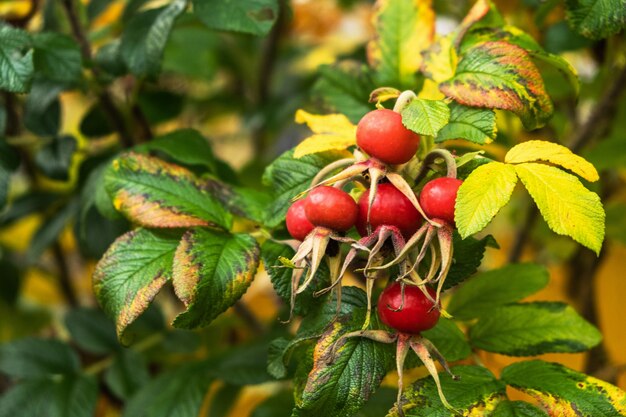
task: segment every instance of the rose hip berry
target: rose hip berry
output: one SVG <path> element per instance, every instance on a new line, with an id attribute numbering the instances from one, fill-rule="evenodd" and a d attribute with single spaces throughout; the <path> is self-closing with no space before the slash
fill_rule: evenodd
<path id="1" fill-rule="evenodd" d="M 419 200 L 420 205 L 428 217 L 432 219 L 441 219 L 452 225 L 455 225 L 454 215 L 456 198 L 459 188 L 463 181 L 459 179 L 444 177 L 432 180 L 425 185 L 420 193 Z"/>
<path id="2" fill-rule="evenodd" d="M 440 316 L 440 312 L 438 308 L 433 308 L 434 304 L 423 293 L 418 287 L 410 285 L 404 285 L 404 301 L 402 296 L 401 283 L 395 282 L 384 290 L 381 294 L 378 301 L 378 313 L 382 322 L 401 333 L 414 334 L 418 334 L 423 331 L 430 329 L 436 325 Z M 436 295 L 435 291 L 430 288 L 426 288 L 428 292 L 434 300 Z"/>
<path id="3" fill-rule="evenodd" d="M 407 197 L 392 184 L 385 183 L 378 186 L 374 200 L 370 209 L 370 218 L 371 232 L 375 231 L 377 227 L 384 225 L 397 227 L 405 238 L 407 239 L 415 233 L 422 222 L 422 217 Z M 357 229 L 361 236 L 367 236 L 367 219 L 370 190 L 368 190 L 360 196 L 358 204 L 359 208 L 359 214 L 356 225 Z"/>
<path id="4" fill-rule="evenodd" d="M 293 203 L 289 208 L 286 215 L 286 225 L 289 233 L 294 239 L 303 241 L 307 236 L 315 227 L 306 217 L 305 210 L 306 199 L 302 199 Z"/>
<path id="5" fill-rule="evenodd" d="M 405 127 L 402 123 L 402 118 L 400 114 L 391 110 L 385 109 L 378 109 L 368 113 L 359 121 L 356 134 L 358 146 L 369 155 L 387 164 L 400 164 L 408 162 L 415 154 L 419 146 L 420 140 L 420 136 Z"/>
<path id="6" fill-rule="evenodd" d="M 355 224 L 358 214 L 358 208 L 356 203 L 350 195 L 339 189 L 328 186 L 321 186 L 313 189 L 309 194 L 306 200 L 305 209 L 306 216 L 313 225 L 325 227 L 337 231 L 343 232 L 348 230 Z"/>

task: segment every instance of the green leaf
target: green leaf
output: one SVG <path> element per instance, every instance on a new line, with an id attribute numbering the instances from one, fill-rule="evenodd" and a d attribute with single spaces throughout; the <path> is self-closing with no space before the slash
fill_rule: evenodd
<path id="1" fill-rule="evenodd" d="M 462 239 L 456 230 L 453 235 L 453 261 L 442 289 L 446 290 L 451 288 L 464 281 L 475 273 L 481 264 L 487 247 L 499 248 L 493 236 L 488 235 L 479 240 L 472 237 Z"/>
<path id="2" fill-rule="evenodd" d="M 212 29 L 240 32 L 260 36 L 266 35 L 270 30 L 278 17 L 279 11 L 278 0 L 193 0 L 193 6 L 194 12 L 203 23 L 208 27 Z"/>
<path id="3" fill-rule="evenodd" d="M 503 401 L 498 404 L 491 417 L 549 417 L 546 412 L 529 403 L 521 401 Z"/>
<path id="4" fill-rule="evenodd" d="M 294 404 L 293 394 L 289 391 L 285 390 L 277 393 L 266 399 L 255 408 L 249 417 L 290 417 Z"/>
<path id="5" fill-rule="evenodd" d="M 262 244 L 261 255 L 267 273 L 277 294 L 281 297 L 286 304 L 289 305 L 291 296 L 291 281 L 293 269 L 282 267 L 278 260 L 280 256 L 290 260 L 296 253 L 290 246 L 273 241 L 268 240 Z M 313 297 L 314 293 L 330 285 L 329 270 L 323 262 L 314 279 L 304 292 L 297 296 L 294 309 L 294 313 L 298 315 L 306 315 L 309 311 L 320 303 L 322 299 Z"/>
<path id="6" fill-rule="evenodd" d="M 441 318 L 435 327 L 422 333 L 424 337 L 431 341 L 438 349 L 441 354 L 450 362 L 456 361 L 467 358 L 471 353 L 471 348 L 464 334 L 454 322 L 448 319 Z"/>
<path id="7" fill-rule="evenodd" d="M 549 281 L 548 271 L 542 266 L 534 264 L 511 264 L 502 268 L 482 273 L 467 282 L 453 294 L 447 309 L 456 319 L 467 320 L 491 314 L 496 307 L 521 300 L 545 287 Z"/>
<path id="8" fill-rule="evenodd" d="M 400 88 L 413 88 L 415 83 L 415 76 L 421 65 L 423 60 L 420 52 L 426 49 L 433 41 L 435 25 L 435 16 L 430 2 L 423 0 L 378 0 L 374 19 L 376 36 L 367 47 L 369 65 L 376 70 L 378 85 L 392 86 Z"/>
<path id="9" fill-rule="evenodd" d="M 36 135 L 47 137 L 57 135 L 61 124 L 61 107 L 59 99 L 59 95 L 65 86 L 47 80 L 37 79 L 32 85 L 30 92 L 25 101 L 23 122 L 25 127 Z"/>
<path id="10" fill-rule="evenodd" d="M 150 10 L 135 15 L 126 25 L 122 35 L 120 49 L 122 57 L 133 74 L 143 76 L 154 77 L 159 73 L 164 49 L 175 20 L 186 9 L 186 0 L 174 0 L 169 6 Z"/>
<path id="11" fill-rule="evenodd" d="M 124 330 L 144 312 L 165 283 L 171 278 L 174 254 L 179 242 L 180 234 L 155 231 L 140 228 L 125 234 L 116 240 L 98 263 L 94 272 L 93 279 L 94 292 L 105 313 L 115 320 L 118 339 L 122 336 Z"/>
<path id="12" fill-rule="evenodd" d="M 515 170 L 532 197 L 551 230 L 558 234 L 570 236 L 577 242 L 599 254 L 604 237 L 605 229 L 605 213 L 598 195 L 586 189 L 576 177 L 555 167 L 537 163 L 523 163 L 515 166 Z"/>
<path id="13" fill-rule="evenodd" d="M 499 402 L 505 398 L 506 393 L 505 384 L 495 378 L 493 374 L 487 369 L 482 367 L 465 365 L 453 367 L 452 372 L 461 378 L 456 382 L 446 373 L 439 373 L 443 391 L 451 405 L 460 413 L 464 415 L 470 415 L 483 416 Z M 417 381 L 405 390 L 403 397 L 403 409 L 406 417 L 435 417 L 452 416 L 451 411 L 445 408 L 439 398 L 435 384 L 430 375 Z M 398 412 L 395 407 L 389 411 L 388 417 L 398 417 Z"/>
<path id="14" fill-rule="evenodd" d="M 479 44 L 470 48 L 462 55 L 453 78 L 440 84 L 441 91 L 459 103 L 468 106 L 494 108 L 511 111 L 520 117 L 526 129 L 532 130 L 543 126 L 551 116 L 553 111 L 552 103 L 545 90 L 542 78 L 527 52 L 522 48 L 504 41 L 492 41 Z"/>
<path id="15" fill-rule="evenodd" d="M 626 166 L 626 152 L 622 151 L 626 148 L 626 136 L 619 134 L 615 134 L 610 137 L 597 143 L 585 156 L 599 171 L 615 168 L 620 168 Z"/>
<path id="16" fill-rule="evenodd" d="M 471 173 L 459 188 L 455 208 L 455 221 L 461 237 L 465 238 L 482 230 L 509 200 L 517 182 L 517 177 L 513 166 L 497 162 L 492 162 L 480 166 Z"/>
<path id="17" fill-rule="evenodd" d="M 121 348 L 117 340 L 114 324 L 99 309 L 87 308 L 77 308 L 69 311 L 65 317 L 65 324 L 69 332 L 73 342 L 82 349 L 88 352 L 101 355 L 117 351 Z"/>
<path id="18" fill-rule="evenodd" d="M 79 202 L 77 198 L 74 198 L 48 218 L 37 230 L 31 241 L 32 242 L 28 248 L 26 256 L 29 263 L 32 263 L 38 260 L 46 249 L 57 241 L 59 236 L 67 226 L 74 216 L 78 215 L 79 209 Z"/>
<path id="19" fill-rule="evenodd" d="M 4 23 L 0 23 L 0 89 L 16 93 L 25 93 L 29 91 L 34 71 L 33 60 L 33 53 L 31 47 L 32 42 L 28 33 L 20 29 L 14 28 Z"/>
<path id="20" fill-rule="evenodd" d="M 626 204 L 618 202 L 612 202 L 607 205 L 606 210 L 606 234 L 609 239 L 612 239 L 626 245 L 626 218 L 623 214 L 626 210 Z"/>
<path id="21" fill-rule="evenodd" d="M 217 172 L 217 162 L 210 145 L 207 139 L 203 137 L 201 133 L 194 129 L 181 129 L 156 138 L 147 143 L 133 148 L 139 152 L 146 151 L 157 151 L 162 152 L 181 164 L 204 167 L 213 173 Z"/>
<path id="22" fill-rule="evenodd" d="M 16 151 L 5 142 L 5 140 L 0 137 L 0 212 L 6 204 L 8 199 L 9 185 L 12 173 L 18 168 L 20 159 Z M 2 216 L 5 217 L 6 213 Z"/>
<path id="23" fill-rule="evenodd" d="M 606 38 L 621 31 L 626 25 L 626 2 L 623 0 L 566 0 L 566 16 L 570 25 L 575 31 L 584 36 L 595 40 Z"/>
<path id="24" fill-rule="evenodd" d="M 180 115 L 184 105 L 184 98 L 182 95 L 168 91 L 161 90 L 151 91 L 149 90 L 140 92 L 137 98 L 137 104 L 143 112 L 149 124 L 154 125 L 173 119 Z"/>
<path id="25" fill-rule="evenodd" d="M 114 358 L 112 363 L 106 370 L 103 377 L 106 384 L 113 394 L 122 400 L 127 401 L 132 398 L 135 393 L 148 383 L 150 376 L 147 363 L 142 355 L 131 349 L 121 349 Z"/>
<path id="26" fill-rule="evenodd" d="M 447 124 L 450 117 L 450 109 L 444 101 L 438 100 L 414 99 L 401 111 L 402 119 L 402 123 L 409 129 L 421 135 L 436 136 L 439 131 Z"/>
<path id="27" fill-rule="evenodd" d="M 98 396 L 98 385 L 95 378 L 86 376 L 63 377 L 64 378 L 40 379 L 26 382 L 16 385 L 0 397 L 0 417 L 43 417 L 91 417 L 95 415 Z"/>
<path id="28" fill-rule="evenodd" d="M 585 351 L 601 342 L 601 334 L 596 328 L 579 316 L 573 308 L 562 303 L 550 302 L 535 302 L 533 303 L 515 304 L 494 308 L 490 314 L 480 317 L 479 321 L 471 328 L 469 334 L 471 343 L 474 347 L 488 351 L 514 356 L 529 356 L 546 353 L 571 353 Z"/>
<path id="29" fill-rule="evenodd" d="M 575 371 L 556 363 L 550 363 L 538 360 L 514 363 L 505 368 L 502 373 L 502 379 L 508 384 L 515 388 L 525 392 L 538 399 L 547 410 L 549 415 L 558 415 L 590 417 L 600 416 L 613 417 L 618 417 L 626 415 L 626 395 L 622 390 L 608 383 Z"/>
<path id="30" fill-rule="evenodd" d="M 35 70 L 40 75 L 49 80 L 68 83 L 75 83 L 81 80 L 82 74 L 82 60 L 79 46 L 73 38 L 63 34 L 51 32 L 44 32 L 33 35 L 34 53 L 33 58 Z"/>
<path id="31" fill-rule="evenodd" d="M 461 139 L 465 139 L 478 144 L 487 144 L 492 142 L 496 138 L 497 132 L 495 112 L 489 109 L 473 108 L 465 106 L 452 102 L 450 105 L 450 116 L 449 121 L 438 133 L 435 139 L 436 144 L 448 140 Z"/>
<path id="32" fill-rule="evenodd" d="M 98 67 L 105 71 L 112 76 L 121 76 L 127 73 L 128 70 L 120 52 L 121 43 L 121 39 L 115 39 L 110 42 L 100 47 L 95 54 L 94 60 Z"/>
<path id="33" fill-rule="evenodd" d="M 311 181 L 320 170 L 328 164 L 335 160 L 339 159 L 340 155 L 336 153 L 323 153 L 305 156 L 296 160 L 293 156 L 293 149 L 284 153 L 271 164 L 266 169 L 263 176 L 263 182 L 266 186 L 270 187 L 274 194 L 274 201 L 267 209 L 266 225 L 269 227 L 276 227 L 284 221 L 286 213 L 291 203 L 293 197 L 309 188 Z"/>
<path id="34" fill-rule="evenodd" d="M 200 228 L 187 231 L 184 235 L 174 257 L 173 270 L 173 283 L 176 294 L 186 307 L 186 311 L 178 315 L 174 322 L 174 326 L 189 329 L 207 325 L 220 314 L 235 303 L 246 291 L 255 276 L 259 261 L 259 248 L 256 242 L 251 236 L 239 234 L 235 235 Z"/>
<path id="35" fill-rule="evenodd" d="M 212 80 L 221 64 L 218 51 L 221 44 L 221 34 L 211 30 L 201 24 L 193 14 L 187 14 L 180 17 L 171 33 L 164 52 L 163 63 L 163 72 L 172 72 L 195 79 Z M 202 45 L 202 48 L 189 48 L 188 45 Z"/>
<path id="36" fill-rule="evenodd" d="M 52 179 L 63 181 L 69 180 L 72 161 L 77 148 L 77 140 L 72 136 L 64 135 L 55 138 L 38 150 L 35 156 L 35 164 L 41 170 L 43 174 Z"/>
<path id="37" fill-rule="evenodd" d="M 368 102 L 369 93 L 376 87 L 370 68 L 356 61 L 342 61 L 332 66 L 327 65 L 321 66 L 318 71 L 321 76 L 312 89 L 312 95 L 324 105 L 330 112 L 341 113 L 347 116 L 351 122 L 356 123 L 367 113 L 373 109 Z"/>
<path id="38" fill-rule="evenodd" d="M 127 404 L 124 411 L 123 417 L 186 417 L 199 415 L 204 398 L 213 379 L 207 375 L 208 368 L 205 363 L 198 363 L 188 362 L 161 374 L 142 388 Z"/>
<path id="39" fill-rule="evenodd" d="M 377 389 L 388 370 L 392 368 L 394 363 L 391 348 L 368 339 L 356 337 L 348 339 L 337 351 L 333 361 L 329 362 L 331 347 L 343 333 L 360 329 L 365 318 L 363 308 L 353 312 L 351 317 L 345 316 L 331 323 L 318 341 L 313 355 L 314 361 L 313 368 L 310 372 L 300 400 L 297 402 L 292 417 L 320 415 L 332 417 L 351 415 L 358 411 L 367 401 L 372 393 Z"/>
<path id="40" fill-rule="evenodd" d="M 180 166 L 164 162 L 157 158 L 129 152 L 115 160 L 105 174 L 105 186 L 117 210 L 133 221 L 147 227 L 184 227 L 209 225 L 220 226 L 227 229 L 231 226 L 232 216 L 225 210 L 217 199 L 204 189 L 202 181 L 188 170 Z"/>
<path id="41" fill-rule="evenodd" d="M 15 378 L 32 379 L 45 377 L 55 375 L 68 375 L 76 373 L 80 368 L 79 358 L 76 354 L 68 345 L 57 340 L 49 339 L 26 338 L 0 345 L 0 371 L 5 374 Z"/>
<path id="42" fill-rule="evenodd" d="M 274 380 L 267 372 L 268 345 L 265 340 L 251 344 L 240 346 L 230 349 L 225 353 L 209 359 L 211 366 L 209 372 L 210 375 L 228 384 L 239 386 L 254 385 Z"/>

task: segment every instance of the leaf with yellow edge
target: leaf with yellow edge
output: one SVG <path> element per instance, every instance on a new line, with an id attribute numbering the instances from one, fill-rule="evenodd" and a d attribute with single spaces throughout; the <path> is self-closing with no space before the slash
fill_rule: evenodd
<path id="1" fill-rule="evenodd" d="M 421 68 L 422 74 L 438 83 L 448 80 L 454 76 L 458 60 L 457 54 L 452 42 L 452 34 L 444 37 L 438 37 L 428 50 L 423 53 L 423 62 Z"/>
<path id="2" fill-rule="evenodd" d="M 477 168 L 468 176 L 459 189 L 455 209 L 455 222 L 461 236 L 465 238 L 482 230 L 509 200 L 517 181 L 517 177 L 513 166 L 498 162 L 491 162 Z"/>
<path id="3" fill-rule="evenodd" d="M 598 254 L 601 248 L 605 232 L 605 213 L 599 197 L 596 193 L 587 190 L 576 177 L 555 167 L 533 162 L 515 165 L 515 170 L 537 205 L 542 215 L 551 229 L 558 234 L 569 236 L 584 246 L 590 248 Z"/>
<path id="4" fill-rule="evenodd" d="M 501 374 L 502 380 L 511 386 L 526 393 L 539 400 L 550 416 L 569 417 L 618 417 L 626 415 L 626 393 L 617 387 L 595 378 L 565 367 L 559 364 L 535 360 L 514 363 L 505 368 Z"/>
<path id="5" fill-rule="evenodd" d="M 395 99 L 399 97 L 401 93 L 401 91 L 395 88 L 391 87 L 381 87 L 374 90 L 370 93 L 369 100 L 370 103 L 375 103 L 379 104 L 388 100 Z"/>
<path id="6" fill-rule="evenodd" d="M 431 0 L 377 0 L 376 11 L 374 18 L 374 24 L 377 32 L 376 37 L 367 45 L 368 62 L 376 70 L 379 84 L 409 88 L 414 85 L 414 75 L 420 69 L 422 62 L 420 51 L 425 50 L 432 42 L 435 31 L 435 17 Z"/>
<path id="7" fill-rule="evenodd" d="M 531 140 L 519 144 L 510 149 L 505 157 L 505 162 L 511 164 L 516 164 L 528 162 L 543 161 L 558 165 L 572 172 L 589 181 L 593 182 L 599 179 L 598 173 L 594 166 L 583 158 L 575 154 L 566 147 L 552 142 L 535 140 Z"/>
<path id="8" fill-rule="evenodd" d="M 300 158 L 304 156 L 321 152 L 336 150 L 344 150 L 356 144 L 356 126 L 352 124 L 348 118 L 341 114 L 317 115 L 311 114 L 301 109 L 296 112 L 295 121 L 300 124 L 305 123 L 313 131 L 313 135 L 303 140 L 294 150 L 294 158 Z"/>

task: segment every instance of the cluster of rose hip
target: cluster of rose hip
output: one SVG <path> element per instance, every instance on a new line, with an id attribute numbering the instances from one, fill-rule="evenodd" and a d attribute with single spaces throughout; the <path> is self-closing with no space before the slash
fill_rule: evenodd
<path id="1" fill-rule="evenodd" d="M 320 293 L 336 288 L 338 307 L 341 300 L 341 279 L 358 253 L 367 253 L 367 265 L 362 270 L 366 278 L 368 297 L 368 316 L 362 330 L 344 335 L 332 348 L 335 353 L 348 337 L 366 337 L 380 342 L 397 343 L 399 381 L 398 410 L 401 415 L 402 368 L 404 360 L 410 348 L 418 355 L 435 379 L 443 404 L 450 408 L 441 390 L 433 357 L 448 370 L 446 362 L 433 345 L 419 333 L 437 325 L 441 312 L 439 296 L 452 261 L 452 233 L 455 224 L 454 215 L 456 196 L 462 181 L 456 178 L 456 166 L 453 157 L 447 151 L 439 149 L 434 151 L 422 161 L 422 169 L 418 178 L 411 181 L 414 185 L 427 174 L 434 161 L 445 160 L 448 170 L 448 176 L 433 179 L 426 183 L 417 195 L 400 173 L 403 164 L 415 157 L 420 143 L 419 135 L 406 128 L 399 112 L 386 109 L 378 109 L 366 114 L 358 124 L 356 135 L 358 148 L 370 157 L 365 157 L 357 150 L 356 157 L 332 163 L 318 175 L 307 195 L 293 203 L 286 214 L 286 225 L 291 236 L 300 242 L 296 254 L 288 264 L 293 268 L 291 308 L 297 295 L 305 290 L 314 278 L 322 259 L 327 259 L 331 274 L 331 285 Z M 387 275 L 393 265 L 399 272 L 380 295 L 377 309 L 380 320 L 395 331 L 368 330 L 373 283 L 376 279 Z M 342 188 L 347 185 L 365 184 L 366 188 L 357 201 Z M 332 241 L 351 245 L 344 259 L 340 250 L 330 250 Z M 351 239 L 345 234 L 354 226 L 362 239 Z M 417 267 L 428 256 L 430 269 L 425 273 Z"/>

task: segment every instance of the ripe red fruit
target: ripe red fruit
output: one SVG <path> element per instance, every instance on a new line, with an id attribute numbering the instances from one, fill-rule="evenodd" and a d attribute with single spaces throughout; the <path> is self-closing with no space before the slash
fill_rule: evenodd
<path id="1" fill-rule="evenodd" d="M 418 287 L 410 285 L 404 285 L 404 301 L 403 303 L 400 283 L 395 282 L 384 290 L 381 294 L 378 301 L 378 313 L 381 321 L 390 327 L 402 333 L 414 334 L 418 334 L 435 326 L 438 321 L 440 316 L 440 312 L 438 308 L 433 308 L 434 304 L 423 293 Z M 427 291 L 434 300 L 436 295 L 435 291 L 427 287 Z"/>
<path id="2" fill-rule="evenodd" d="M 312 224 L 328 228 L 337 231 L 347 231 L 355 224 L 358 214 L 358 208 L 356 203 L 350 195 L 339 189 L 328 186 L 319 186 L 312 190 L 306 200 L 305 209 L 306 216 Z"/>
<path id="3" fill-rule="evenodd" d="M 303 241 L 306 237 L 315 227 L 306 217 L 305 210 L 306 199 L 302 199 L 293 203 L 289 208 L 286 215 L 286 224 L 289 234 L 295 239 Z"/>
<path id="4" fill-rule="evenodd" d="M 415 233 L 422 222 L 422 217 L 407 197 L 392 184 L 385 183 L 379 185 L 370 210 L 370 219 L 371 231 L 374 232 L 378 226 L 385 225 L 398 227 L 403 235 L 407 239 Z M 367 190 L 360 198 L 358 203 L 359 209 L 359 214 L 356 225 L 357 229 L 361 236 L 367 236 L 367 222 L 368 202 L 370 190 Z"/>
<path id="5" fill-rule="evenodd" d="M 420 136 L 414 132 L 406 128 L 402 123 L 402 118 L 400 114 L 391 110 L 385 109 L 378 109 L 368 113 L 359 121 L 356 134 L 358 146 L 369 155 L 387 164 L 400 164 L 408 162 L 415 154 L 419 146 L 420 140 Z"/>
<path id="6" fill-rule="evenodd" d="M 420 193 L 419 200 L 420 205 L 428 217 L 432 219 L 436 218 L 443 220 L 452 225 L 455 225 L 454 215 L 456 198 L 459 188 L 463 181 L 459 179 L 444 177 L 432 180 L 425 185 Z"/>

